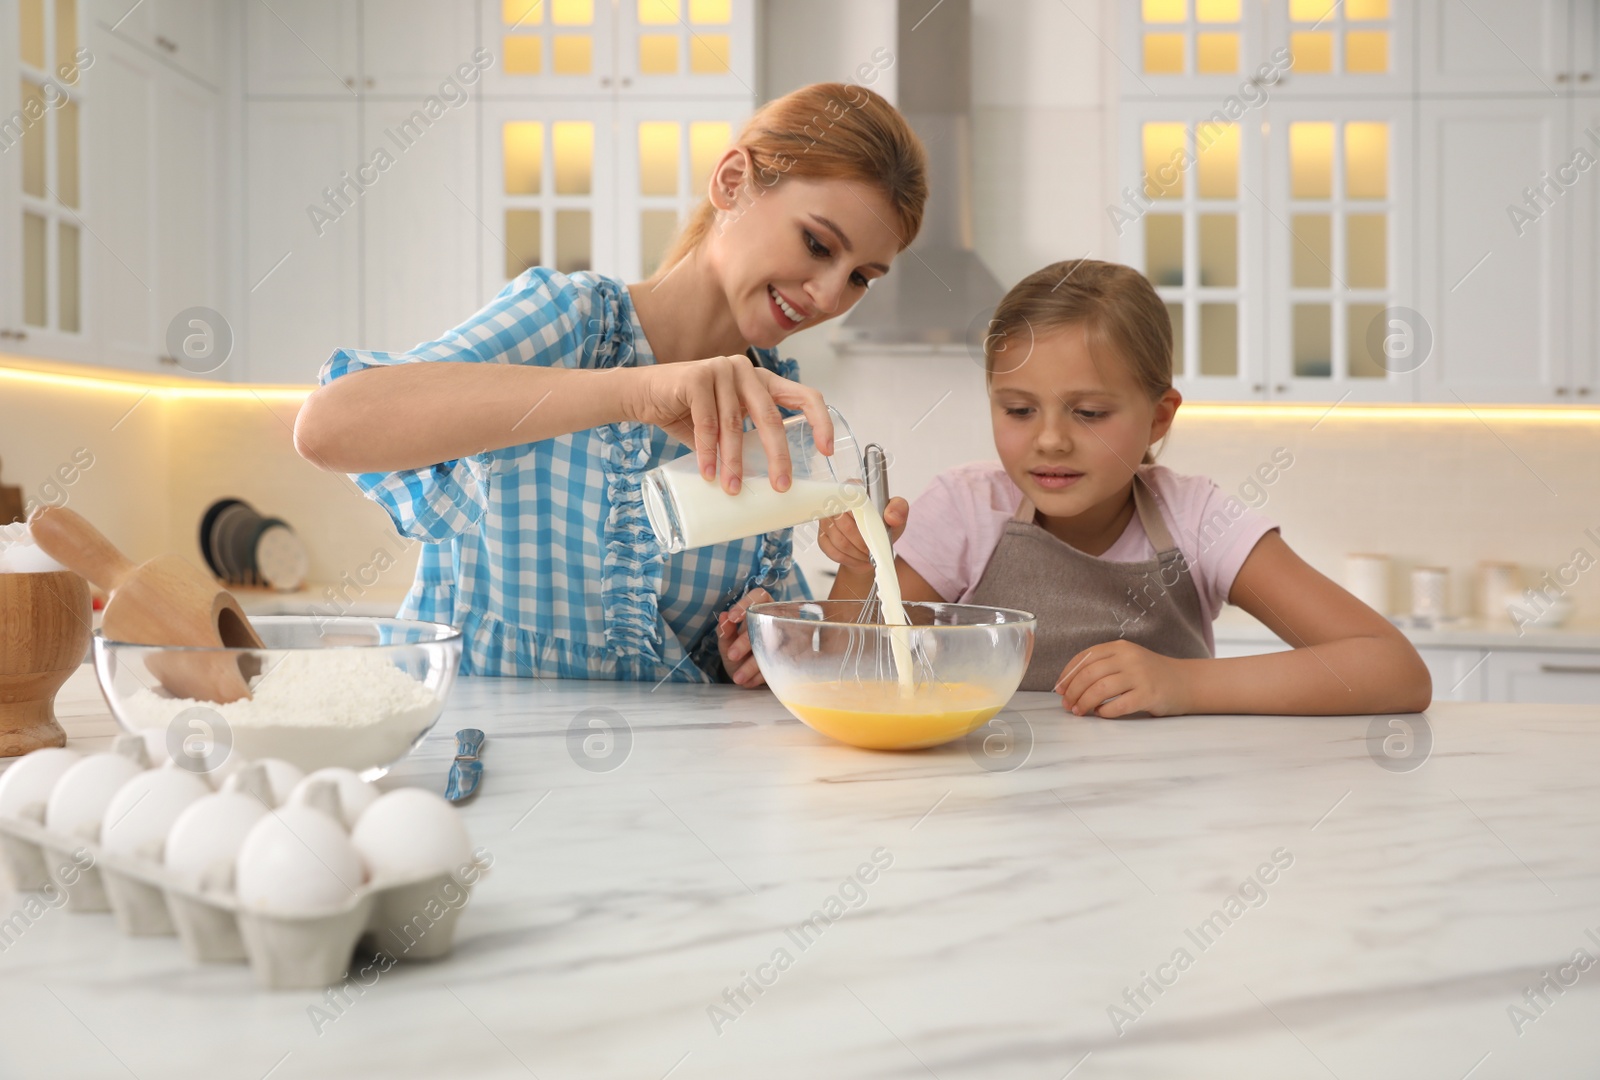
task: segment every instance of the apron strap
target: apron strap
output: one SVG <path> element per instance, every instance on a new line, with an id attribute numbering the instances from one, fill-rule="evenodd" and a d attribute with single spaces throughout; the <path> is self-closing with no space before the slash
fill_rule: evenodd
<path id="1" fill-rule="evenodd" d="M 1170 532 L 1159 509 L 1158 498 L 1142 476 L 1135 472 L 1133 487 L 1133 493 L 1136 511 L 1152 547 L 1159 555 L 1175 548 Z M 1034 522 L 1036 508 L 1027 496 L 1023 495 L 1018 508 L 1010 520 L 1030 524 Z"/>

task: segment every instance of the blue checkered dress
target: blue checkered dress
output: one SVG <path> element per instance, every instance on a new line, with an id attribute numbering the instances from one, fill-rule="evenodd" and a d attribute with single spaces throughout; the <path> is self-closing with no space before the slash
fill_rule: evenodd
<path id="1" fill-rule="evenodd" d="M 352 475 L 363 492 L 387 511 L 400 534 L 424 541 L 415 580 L 399 612 L 400 617 L 451 623 L 463 631 L 462 674 L 695 682 L 725 680 L 716 646 L 715 616 L 753 587 L 764 586 L 779 600 L 811 597 L 793 558 L 791 529 L 665 557 L 647 521 L 641 494 L 642 473 L 691 449 L 652 425 L 621 422 L 412 470 Z M 321 367 L 319 383 L 378 365 L 438 361 L 536 364 L 572 368 L 604 368 L 655 363 L 624 283 L 589 271 L 566 275 L 536 266 L 512 281 L 486 307 L 441 338 L 403 353 L 339 350 Z M 797 363 L 757 349 L 759 363 L 785 378 L 797 379 Z"/>

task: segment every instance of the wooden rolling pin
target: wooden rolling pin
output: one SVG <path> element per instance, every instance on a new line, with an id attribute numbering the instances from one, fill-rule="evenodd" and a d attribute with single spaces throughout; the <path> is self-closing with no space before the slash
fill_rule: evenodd
<path id="1" fill-rule="evenodd" d="M 66 508 L 43 508 L 34 515 L 29 525 L 38 548 L 109 594 L 101 629 L 106 640 L 156 646 L 263 648 L 263 644 L 235 598 L 201 570 L 178 556 L 167 553 L 136 566 L 80 514 Z M 248 655 L 172 653 L 150 654 L 145 664 L 173 696 L 222 704 L 251 697 L 247 677 L 259 670 L 258 658 Z"/>

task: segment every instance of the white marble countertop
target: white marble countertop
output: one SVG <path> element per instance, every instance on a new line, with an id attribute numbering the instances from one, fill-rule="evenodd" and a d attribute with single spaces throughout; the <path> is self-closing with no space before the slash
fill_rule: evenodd
<path id="1" fill-rule="evenodd" d="M 48 911 L 0 952 L 0 1076 L 287 1079 L 305 1077 L 957 1078 L 1170 1077 L 1502 1078 L 1588 1075 L 1600 1053 L 1600 968 L 1566 968 L 1577 949 L 1600 959 L 1600 815 L 1594 811 L 1600 707 L 1439 704 L 1425 717 L 1432 749 L 1410 772 L 1404 747 L 1385 757 L 1370 718 L 1206 717 L 1118 722 L 1065 717 L 1052 695 L 1018 695 L 1011 715 L 1032 749 L 985 759 L 962 744 L 912 754 L 870 753 L 831 743 L 790 719 L 767 693 L 725 688 L 462 679 L 436 732 L 386 783 L 442 787 L 455 727 L 487 730 L 485 789 L 463 813 L 495 865 L 465 910 L 454 955 L 434 964 L 398 965 L 343 1001 L 314 992 L 261 993 L 243 966 L 191 966 L 174 940 L 123 938 L 107 916 Z M 68 685 L 60 709 L 76 744 L 92 748 L 113 730 L 85 668 Z M 625 738 L 573 750 L 566 732 L 585 709 L 615 709 L 631 731 Z M 1547 972 L 1577 980 L 1535 1007 L 1523 995 Z M 771 981 L 745 1003 L 735 990 L 747 977 Z M 0 893 L 0 919 L 23 901 Z"/>

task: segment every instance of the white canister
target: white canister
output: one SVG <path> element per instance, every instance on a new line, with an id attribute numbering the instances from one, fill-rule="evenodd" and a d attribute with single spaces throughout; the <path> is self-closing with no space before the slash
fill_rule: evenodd
<path id="1" fill-rule="evenodd" d="M 1435 621 L 1447 617 L 1449 576 L 1446 567 L 1415 567 L 1411 573 L 1412 591 L 1412 616 L 1420 620 Z"/>
<path id="2" fill-rule="evenodd" d="M 1387 615 L 1391 607 L 1390 587 L 1391 565 L 1389 557 L 1381 554 L 1354 553 L 1347 555 L 1345 574 L 1347 589 L 1361 601 L 1381 614 Z"/>
<path id="3" fill-rule="evenodd" d="M 1484 562 L 1479 564 L 1479 599 L 1481 612 L 1486 621 L 1505 622 L 1509 620 L 1508 606 L 1521 600 L 1523 585 L 1522 569 L 1517 564 L 1504 562 Z"/>

